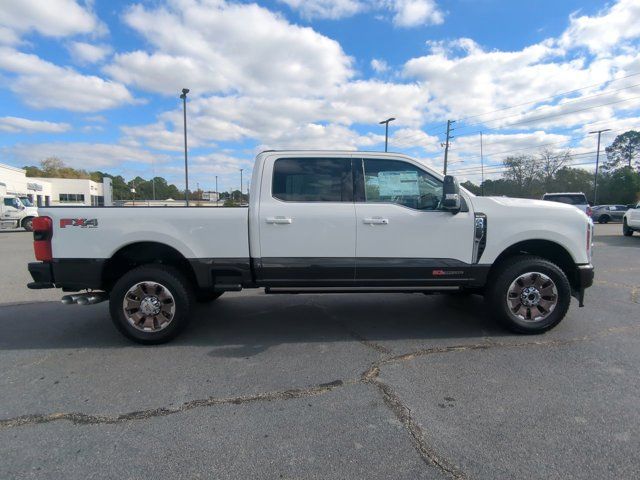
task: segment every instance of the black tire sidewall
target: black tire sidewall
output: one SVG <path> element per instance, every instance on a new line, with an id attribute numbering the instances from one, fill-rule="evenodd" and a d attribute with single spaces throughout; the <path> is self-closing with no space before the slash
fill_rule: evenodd
<path id="1" fill-rule="evenodd" d="M 571 302 L 571 287 L 565 274 L 558 266 L 546 260 L 536 257 L 521 257 L 509 262 L 504 265 L 493 279 L 494 283 L 490 300 L 498 321 L 507 328 L 518 333 L 533 334 L 542 333 L 556 326 L 565 317 Z M 555 284 L 558 292 L 558 302 L 552 313 L 546 318 L 538 322 L 527 322 L 514 318 L 508 308 L 506 300 L 507 291 L 513 281 L 521 275 L 528 272 L 540 272 L 550 277 Z"/>
<path id="2" fill-rule="evenodd" d="M 623 235 L 626 236 L 631 236 L 633 235 L 633 231 L 628 225 L 626 220 L 627 219 L 623 220 Z"/>
<path id="3" fill-rule="evenodd" d="M 188 325 L 192 303 L 192 295 L 187 280 L 178 270 L 165 266 L 159 265 L 157 266 L 144 266 L 138 267 L 128 272 L 117 281 L 110 293 L 110 312 L 112 320 L 120 332 L 130 339 L 142 344 L 155 344 L 164 343 L 176 337 Z M 144 332 L 137 329 L 130 324 L 126 318 L 122 306 L 124 296 L 131 286 L 142 281 L 153 281 L 161 284 L 170 291 L 174 298 L 176 308 L 174 318 L 168 326 L 158 332 Z"/>
<path id="4" fill-rule="evenodd" d="M 26 218 L 21 221 L 21 225 L 24 230 L 28 232 L 32 232 L 33 230 L 33 224 L 32 226 L 33 218 L 31 217 L 27 217 L 29 218 Z"/>

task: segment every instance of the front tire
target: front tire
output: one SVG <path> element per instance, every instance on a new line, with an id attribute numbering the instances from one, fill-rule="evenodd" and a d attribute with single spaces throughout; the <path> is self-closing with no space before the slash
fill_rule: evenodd
<path id="1" fill-rule="evenodd" d="M 116 282 L 110 294 L 110 315 L 117 329 L 124 335 L 135 342 L 143 344 L 159 344 L 167 342 L 176 337 L 188 324 L 193 303 L 193 294 L 190 283 L 180 271 L 170 266 L 157 265 L 144 265 L 129 271 Z"/>
<path id="2" fill-rule="evenodd" d="M 633 230 L 628 226 L 627 221 L 625 218 L 623 221 L 623 228 L 622 228 L 624 237 L 625 236 L 632 236 L 633 234 Z"/>
<path id="3" fill-rule="evenodd" d="M 491 308 L 491 312 L 502 326 L 514 332 L 525 334 L 540 334 L 553 328 L 565 317 L 571 302 L 571 287 L 565 274 L 557 265 L 542 258 L 528 255 L 515 257 L 505 261 L 491 277 L 491 285 L 487 298 Z"/>
<path id="4" fill-rule="evenodd" d="M 604 215 L 600 217 L 599 216 L 598 223 L 603 224 L 607 224 L 610 220 L 609 216 L 605 215 Z"/>

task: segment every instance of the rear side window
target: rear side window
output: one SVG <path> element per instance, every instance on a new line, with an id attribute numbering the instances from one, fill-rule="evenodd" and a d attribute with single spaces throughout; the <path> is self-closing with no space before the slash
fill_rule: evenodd
<path id="1" fill-rule="evenodd" d="M 586 197 L 582 194 L 568 194 L 570 195 L 564 194 L 566 195 L 545 195 L 544 200 L 552 201 L 562 203 L 573 205 L 585 205 L 588 203 Z"/>
<path id="2" fill-rule="evenodd" d="M 351 159 L 331 158 L 284 158 L 275 161 L 272 188 L 272 196 L 278 199 L 291 202 L 353 202 L 353 187 Z"/>

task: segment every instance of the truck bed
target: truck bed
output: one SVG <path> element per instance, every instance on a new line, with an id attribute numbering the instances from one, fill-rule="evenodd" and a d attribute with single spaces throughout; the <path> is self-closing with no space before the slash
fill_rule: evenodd
<path id="1" fill-rule="evenodd" d="M 44 207 L 39 214 L 53 219 L 52 254 L 55 259 L 99 259 L 110 258 L 120 249 L 136 242 L 159 242 L 174 248 L 188 259 L 232 258 L 236 259 L 249 258 L 248 208 L 202 207 Z"/>

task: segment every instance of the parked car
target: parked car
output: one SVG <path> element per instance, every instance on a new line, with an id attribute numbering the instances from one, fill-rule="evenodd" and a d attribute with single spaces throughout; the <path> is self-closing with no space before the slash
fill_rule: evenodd
<path id="1" fill-rule="evenodd" d="M 626 236 L 632 236 L 634 231 L 640 231 L 640 201 L 632 208 L 628 209 L 623 218 L 623 234 Z"/>
<path id="2" fill-rule="evenodd" d="M 32 231 L 32 222 L 34 218 L 38 216 L 38 209 L 33 206 L 25 206 L 19 197 L 12 195 L 5 194 L 0 196 L 0 222 L 3 228 L 19 228 L 21 227 L 28 231 Z"/>
<path id="3" fill-rule="evenodd" d="M 611 221 L 622 221 L 624 215 L 628 208 L 626 205 L 600 205 L 592 207 L 592 214 L 591 216 L 594 222 L 605 224 Z"/>
<path id="4" fill-rule="evenodd" d="M 580 192 L 570 192 L 566 193 L 545 193 L 542 198 L 543 200 L 550 201 L 572 205 L 578 208 L 584 212 L 591 217 L 592 213 L 592 210 L 588 202 L 585 194 Z"/>
<path id="5" fill-rule="evenodd" d="M 28 265 L 33 279 L 28 288 L 58 288 L 72 292 L 86 289 L 90 291 L 63 297 L 63 303 L 91 304 L 109 300 L 112 320 L 123 334 L 140 343 L 166 343 L 186 327 L 194 300 L 213 301 L 225 292 L 248 288 L 265 288 L 265 293 L 417 292 L 426 293 L 460 290 L 483 294 L 489 301 L 491 316 L 518 333 L 540 333 L 555 327 L 568 312 L 572 294 L 583 304 L 584 290 L 592 284 L 591 243 L 594 223 L 574 206 L 525 199 L 478 197 L 459 187 L 455 177 L 442 175 L 410 157 L 391 153 L 308 151 L 269 151 L 259 154 L 254 165 L 248 208 L 44 207 L 35 223 L 34 246 L 37 261 Z M 425 311 L 425 317 L 438 313 Z"/>

